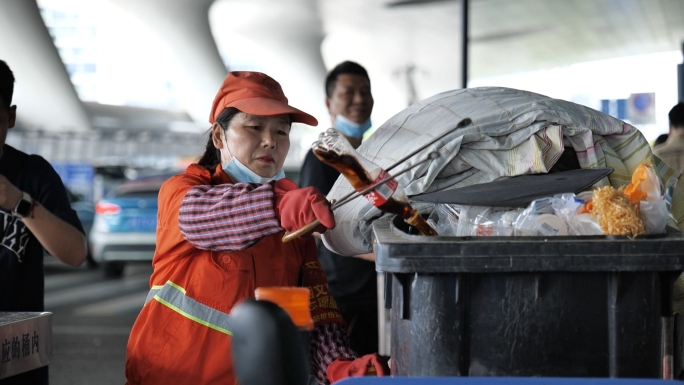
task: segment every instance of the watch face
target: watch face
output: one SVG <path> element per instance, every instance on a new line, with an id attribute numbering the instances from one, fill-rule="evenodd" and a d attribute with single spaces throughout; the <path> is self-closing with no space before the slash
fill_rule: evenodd
<path id="1" fill-rule="evenodd" d="M 19 216 L 24 217 L 28 215 L 30 211 L 32 206 L 32 202 L 24 199 L 21 199 L 17 205 L 15 209 L 15 213 Z"/>

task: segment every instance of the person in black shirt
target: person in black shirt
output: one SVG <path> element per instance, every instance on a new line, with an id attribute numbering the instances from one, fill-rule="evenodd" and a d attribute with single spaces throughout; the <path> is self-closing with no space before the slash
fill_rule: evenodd
<path id="1" fill-rule="evenodd" d="M 358 354 L 363 355 L 378 352 L 377 274 L 372 253 L 355 256 L 342 256 L 329 251 L 317 238 L 318 256 L 327 276 L 331 292 L 337 303 L 348 328 L 351 348 Z M 326 97 L 325 101 L 333 126 L 340 131 L 356 149 L 361 143 L 363 135 L 371 126 L 370 117 L 374 103 L 369 76 L 364 68 L 356 63 L 345 60 L 328 73 L 325 84 Z M 310 150 L 304 160 L 300 173 L 300 187 L 316 186 L 324 195 L 328 193 L 341 173 L 317 159 Z"/>
<path id="2" fill-rule="evenodd" d="M 17 106 L 11 105 L 14 82 L 13 74 L 5 62 L 0 59 L 0 222 L 2 226 L 2 238 L 0 246 L 0 312 L 44 312 L 44 279 L 43 266 L 44 250 L 68 265 L 79 266 L 86 258 L 86 240 L 82 226 L 75 212 L 71 208 L 66 191 L 59 176 L 48 162 L 40 156 L 26 154 L 5 144 L 8 130 L 14 127 Z M 47 366 L 0 380 L 0 385 L 15 384 L 48 384 Z M 3 361 L 23 358 L 14 356 L 3 357 Z"/>

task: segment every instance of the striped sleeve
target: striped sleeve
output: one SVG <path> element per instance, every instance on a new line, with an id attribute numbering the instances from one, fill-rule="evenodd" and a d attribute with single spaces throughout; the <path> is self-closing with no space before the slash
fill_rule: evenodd
<path id="1" fill-rule="evenodd" d="M 310 358 L 312 365 L 311 371 L 316 377 L 319 384 L 324 385 L 330 384 L 326 373 L 328 366 L 334 361 L 339 358 L 346 358 L 352 360 L 357 357 L 349 347 L 349 342 L 347 334 L 345 330 L 345 325 L 340 323 L 328 323 L 317 325 L 311 333 L 310 348 Z"/>
<path id="2" fill-rule="evenodd" d="M 275 211 L 273 184 L 267 183 L 262 185 L 249 183 L 235 183 L 237 184 L 201 185 L 191 188 L 183 198 L 179 212 L 179 225 L 181 233 L 185 239 L 199 249 L 217 251 L 231 251 L 240 250 L 250 247 L 263 237 L 283 231 Z"/>

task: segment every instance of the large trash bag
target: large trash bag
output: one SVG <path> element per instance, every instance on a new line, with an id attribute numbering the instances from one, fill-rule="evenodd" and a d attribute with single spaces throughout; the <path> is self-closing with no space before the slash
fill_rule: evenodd
<path id="1" fill-rule="evenodd" d="M 650 146 L 638 129 L 625 122 L 585 106 L 526 91 L 497 87 L 481 87 L 448 91 L 429 98 L 408 107 L 387 121 L 357 149 L 359 154 L 386 169 L 398 160 L 437 136 L 451 130 L 464 118 L 470 118 L 473 124 L 452 133 L 412 158 L 413 161 L 422 160 L 431 151 L 439 150 L 442 156 L 435 160 L 425 163 L 397 178 L 408 196 L 489 182 L 502 178 L 525 174 L 548 173 L 558 161 L 566 148 L 574 149 L 580 168 L 610 167 L 615 171 L 597 183 L 596 187 L 611 185 L 616 188 L 630 184 L 633 171 L 641 164 L 652 165 L 664 184 L 678 173 L 652 154 Z M 323 235 L 323 243 L 331 250 L 342 255 L 356 255 L 372 251 L 372 221 L 386 215 L 361 197 L 335 211 L 337 226 Z M 674 190 L 671 226 L 684 230 L 684 178 L 680 178 Z M 353 190 L 344 177 L 340 176 L 328 195 L 328 199 L 338 199 Z M 427 214 L 433 205 L 415 201 L 414 207 Z M 395 171 L 405 168 L 399 165 Z M 410 159 L 405 166 L 412 164 Z"/>

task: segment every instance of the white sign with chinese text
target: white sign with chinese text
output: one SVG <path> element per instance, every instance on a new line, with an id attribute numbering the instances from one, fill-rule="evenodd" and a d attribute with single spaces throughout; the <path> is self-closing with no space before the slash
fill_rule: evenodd
<path id="1" fill-rule="evenodd" d="M 48 312 L 0 312 L 0 379 L 2 379 L 50 364 L 52 352 L 52 313 Z"/>

